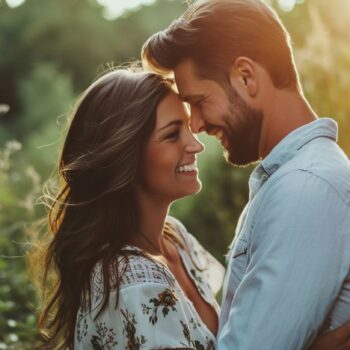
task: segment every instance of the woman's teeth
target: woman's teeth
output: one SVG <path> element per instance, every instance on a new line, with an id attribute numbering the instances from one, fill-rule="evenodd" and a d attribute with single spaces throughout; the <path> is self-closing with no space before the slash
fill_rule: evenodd
<path id="1" fill-rule="evenodd" d="M 195 163 L 193 163 L 193 164 L 181 166 L 177 168 L 176 167 L 176 172 L 180 173 L 184 172 L 188 172 L 197 171 L 197 168 Z"/>

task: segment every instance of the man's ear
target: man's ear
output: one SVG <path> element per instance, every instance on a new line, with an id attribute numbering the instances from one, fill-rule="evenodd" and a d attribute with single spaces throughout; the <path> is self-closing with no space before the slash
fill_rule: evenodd
<path id="1" fill-rule="evenodd" d="M 234 61 L 230 68 L 230 80 L 232 85 L 237 91 L 242 96 L 246 95 L 252 98 L 256 96 L 258 90 L 257 67 L 255 62 L 248 58 L 243 56 L 240 56 Z"/>

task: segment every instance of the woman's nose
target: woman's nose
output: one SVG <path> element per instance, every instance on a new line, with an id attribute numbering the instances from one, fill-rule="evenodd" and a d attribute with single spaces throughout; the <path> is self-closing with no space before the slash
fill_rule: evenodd
<path id="1" fill-rule="evenodd" d="M 199 141 L 196 135 L 190 132 L 189 139 L 186 149 L 187 152 L 194 153 L 199 153 L 204 151 L 205 149 L 205 148 L 204 144 Z"/>

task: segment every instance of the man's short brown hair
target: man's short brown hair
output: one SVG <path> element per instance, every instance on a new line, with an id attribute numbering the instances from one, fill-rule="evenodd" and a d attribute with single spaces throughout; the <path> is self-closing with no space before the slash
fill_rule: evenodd
<path id="1" fill-rule="evenodd" d="M 157 33 L 150 37 L 143 47 L 142 52 L 143 63 L 153 71 L 162 74 L 170 73 L 181 62 L 186 59 L 191 59 L 196 67 L 197 73 L 201 78 L 211 79 L 227 84 L 229 77 L 229 69 L 237 57 L 244 56 L 249 58 L 263 66 L 269 74 L 275 87 L 280 88 L 299 89 L 298 77 L 293 58 L 291 47 L 290 37 L 274 10 L 260 0 L 200 0 L 193 3 L 180 19 L 175 21 L 165 30 Z"/>

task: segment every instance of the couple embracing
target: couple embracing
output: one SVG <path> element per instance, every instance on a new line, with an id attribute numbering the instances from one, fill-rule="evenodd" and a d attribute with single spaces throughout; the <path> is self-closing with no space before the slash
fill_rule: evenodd
<path id="1" fill-rule="evenodd" d="M 49 219 L 52 238 L 39 255 L 44 268 L 47 293 L 40 319 L 40 328 L 47 333 L 46 347 L 61 349 L 133 349 L 341 350 L 350 349 L 350 284 L 350 162 L 337 143 L 337 124 L 331 118 L 318 118 L 304 97 L 293 59 L 289 35 L 274 11 L 260 0 L 199 0 L 165 30 L 155 34 L 144 44 L 141 57 L 149 72 L 133 69 L 116 70 L 103 75 L 84 92 L 73 113 L 59 163 L 60 188 L 52 204 Z M 223 266 L 188 232 L 182 223 L 168 214 L 171 203 L 183 197 L 197 193 L 201 187 L 195 156 L 204 149 L 195 134 L 205 132 L 220 139 L 228 163 L 238 166 L 258 163 L 249 179 L 249 200 L 242 213 L 228 254 L 225 278 Z M 221 308 L 214 298 L 223 282 L 223 295 Z M 184 106 L 183 101 L 190 105 L 190 113 Z"/>

